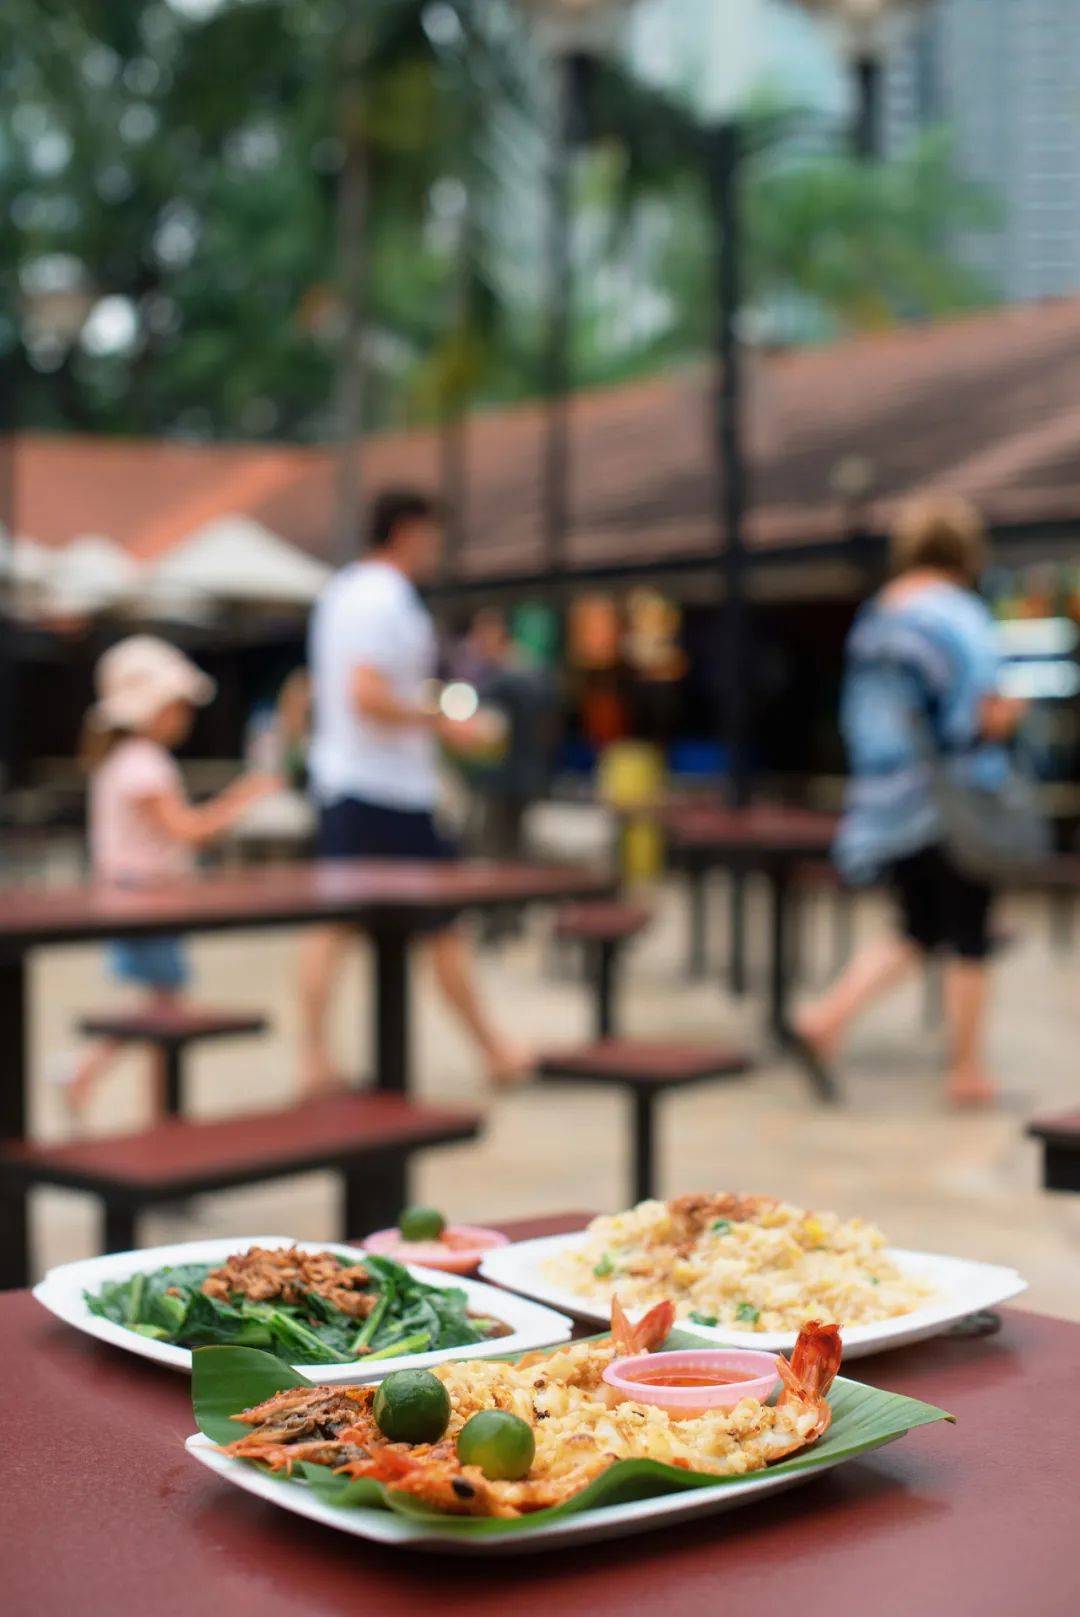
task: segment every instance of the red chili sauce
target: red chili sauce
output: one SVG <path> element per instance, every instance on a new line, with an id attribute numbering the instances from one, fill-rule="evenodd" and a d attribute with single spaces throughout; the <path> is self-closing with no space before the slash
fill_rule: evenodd
<path id="1" fill-rule="evenodd" d="M 709 1387 L 727 1385 L 757 1379 L 756 1375 L 749 1375 L 739 1370 L 727 1368 L 687 1369 L 678 1368 L 670 1369 L 658 1365 L 637 1370 L 633 1373 L 632 1382 L 637 1384 L 678 1388 L 687 1387 Z"/>

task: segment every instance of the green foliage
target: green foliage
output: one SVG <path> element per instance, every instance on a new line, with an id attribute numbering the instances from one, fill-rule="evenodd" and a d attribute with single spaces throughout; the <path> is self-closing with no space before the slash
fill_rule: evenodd
<path id="1" fill-rule="evenodd" d="M 368 426 L 447 418 L 469 403 L 520 398 L 544 387 L 543 233 L 552 88 L 513 0 L 139 0 L 6 0 L 0 11 L 0 258 L 7 275 L 0 312 L 0 350 L 24 424 L 108 432 L 315 439 L 333 432 L 335 377 L 350 321 L 361 331 Z M 796 306 L 813 334 L 964 308 L 986 293 L 955 259 L 955 233 L 988 225 L 986 203 L 956 180 L 941 136 L 890 166 L 791 158 L 795 115 L 761 107 L 749 122 L 746 186 L 748 299 L 756 309 Z M 692 354 L 710 340 L 716 274 L 701 132 L 678 107 L 613 61 L 593 84 L 590 150 L 576 159 L 577 267 L 571 370 L 576 383 L 611 381 Z M 358 180 L 362 218 L 350 246 L 338 214 L 346 174 Z"/>

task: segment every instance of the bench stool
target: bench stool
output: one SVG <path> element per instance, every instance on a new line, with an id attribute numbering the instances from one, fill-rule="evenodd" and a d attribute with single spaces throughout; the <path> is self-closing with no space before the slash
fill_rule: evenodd
<path id="1" fill-rule="evenodd" d="M 341 1233 L 343 1238 L 395 1221 L 407 1199 L 407 1169 L 412 1154 L 428 1148 L 476 1138 L 482 1121 L 475 1112 L 420 1104 L 393 1094 L 366 1092 L 332 1096 L 286 1108 L 212 1120 L 168 1119 L 140 1132 L 51 1145 L 12 1140 L 0 1148 L 0 1255 L 4 1264 L 0 1285 L 25 1285 L 30 1254 L 11 1250 L 10 1232 L 25 1225 L 23 1202 L 34 1185 L 49 1185 L 86 1192 L 98 1198 L 102 1208 L 102 1251 L 127 1250 L 136 1247 L 138 1215 L 153 1206 L 320 1169 L 336 1170 L 342 1181 Z"/>
<path id="2" fill-rule="evenodd" d="M 750 1070 L 751 1063 L 745 1054 L 728 1047 L 642 1039 L 609 1038 L 541 1056 L 537 1069 L 538 1078 L 545 1083 L 571 1085 L 599 1084 L 622 1089 L 630 1098 L 631 1193 L 634 1203 L 652 1197 L 656 1191 L 656 1105 L 662 1096 L 691 1085 L 737 1077 Z"/>
<path id="3" fill-rule="evenodd" d="M 647 927 L 651 918 L 648 910 L 640 905 L 615 901 L 576 904 L 563 907 L 556 916 L 554 934 L 558 943 L 580 943 L 584 948 L 589 972 L 595 987 L 595 1032 L 598 1039 L 609 1038 L 614 1032 L 617 967 L 624 947 Z"/>
<path id="4" fill-rule="evenodd" d="M 1028 1135 L 1041 1141 L 1043 1148 L 1043 1185 L 1047 1191 L 1080 1192 L 1080 1112 L 1035 1119 L 1027 1128 Z"/>
<path id="5" fill-rule="evenodd" d="M 165 1069 L 164 1109 L 168 1116 L 177 1116 L 184 1110 L 184 1056 L 190 1045 L 206 1040 L 259 1035 L 268 1029 L 267 1019 L 258 1013 L 231 1013 L 217 1010 L 186 1007 L 89 1016 L 81 1018 L 78 1024 L 79 1032 L 88 1037 L 109 1039 L 125 1043 L 147 1044 L 162 1052 Z"/>

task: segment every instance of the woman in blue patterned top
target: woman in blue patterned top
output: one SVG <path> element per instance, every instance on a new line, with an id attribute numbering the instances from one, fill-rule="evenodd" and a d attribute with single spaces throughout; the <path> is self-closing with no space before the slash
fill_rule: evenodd
<path id="1" fill-rule="evenodd" d="M 998 649 L 992 617 L 974 590 L 985 561 L 985 534 L 977 513 L 962 500 L 942 496 L 912 504 L 902 513 L 892 541 L 893 579 L 859 612 L 848 639 L 840 719 L 852 774 L 834 853 L 843 877 L 854 884 L 884 880 L 897 897 L 899 929 L 859 950 L 834 986 L 795 1018 L 795 1043 L 809 1062 L 827 1067 L 853 1019 L 875 998 L 905 978 L 929 952 L 946 953 L 945 1004 L 950 1043 L 947 1097 L 956 1105 L 991 1103 L 995 1090 L 984 1066 L 983 1041 L 988 990 L 990 887 L 957 869 L 946 848 L 933 788 L 930 756 L 946 756 L 950 767 L 992 789 L 1006 773 L 1004 745 L 1019 721 L 1023 704 L 998 695 Z"/>

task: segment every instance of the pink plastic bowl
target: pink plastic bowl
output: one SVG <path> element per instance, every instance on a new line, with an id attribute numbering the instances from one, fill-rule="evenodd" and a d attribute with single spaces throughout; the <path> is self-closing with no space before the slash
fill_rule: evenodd
<path id="1" fill-rule="evenodd" d="M 367 1236 L 362 1243 L 364 1248 L 377 1255 L 387 1256 L 401 1261 L 457 1274 L 466 1274 L 477 1268 L 485 1253 L 494 1248 L 508 1244 L 508 1237 L 499 1231 L 487 1228 L 462 1225 L 448 1225 L 440 1239 L 408 1243 L 397 1228 L 384 1229 Z"/>
<path id="2" fill-rule="evenodd" d="M 688 1418 L 715 1409 L 735 1407 L 743 1398 L 752 1397 L 764 1402 L 771 1396 L 779 1381 L 775 1355 L 761 1351 L 738 1349 L 697 1349 L 638 1355 L 617 1359 L 603 1373 L 603 1380 L 624 1398 L 662 1408 L 674 1417 Z M 662 1367 L 674 1372 L 722 1370 L 737 1371 L 748 1379 L 711 1386 L 679 1387 L 635 1379 L 636 1373 L 647 1369 L 654 1374 Z"/>

